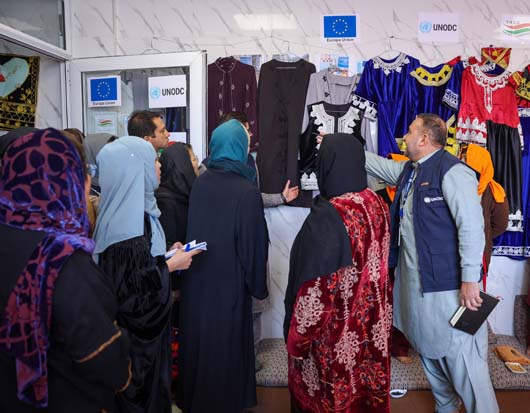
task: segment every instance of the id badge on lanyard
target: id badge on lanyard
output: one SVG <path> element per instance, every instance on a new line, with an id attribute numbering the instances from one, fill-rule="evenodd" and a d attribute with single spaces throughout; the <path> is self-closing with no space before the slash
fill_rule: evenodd
<path id="1" fill-rule="evenodd" d="M 401 226 L 402 220 L 404 216 L 404 210 L 406 202 L 414 181 L 416 173 L 416 169 L 413 169 L 411 173 L 403 190 L 401 198 L 399 213 L 400 220 L 399 224 L 398 233 L 398 246 L 400 245 L 401 241 Z"/>

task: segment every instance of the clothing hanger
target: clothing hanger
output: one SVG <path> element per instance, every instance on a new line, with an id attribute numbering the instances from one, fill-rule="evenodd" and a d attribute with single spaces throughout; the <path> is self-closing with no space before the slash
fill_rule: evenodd
<path id="1" fill-rule="evenodd" d="M 290 44 L 290 42 L 286 40 L 283 41 L 287 43 L 287 53 L 286 53 L 288 61 L 286 62 L 276 59 L 277 60 L 282 63 L 296 63 L 302 59 L 300 56 L 291 53 Z M 279 66 L 275 68 L 278 69 L 297 69 L 297 67 L 295 66 Z M 296 60 L 292 61 L 290 56 L 294 56 Z"/>
<path id="2" fill-rule="evenodd" d="M 326 69 L 328 73 L 329 74 L 330 74 L 338 76 L 342 76 L 344 70 L 335 65 L 331 65 Z"/>
<path id="3" fill-rule="evenodd" d="M 232 55 L 224 57 L 219 57 L 214 61 L 219 63 L 226 60 L 227 61 L 231 61 L 235 60 L 235 57 Z"/>
<path id="4" fill-rule="evenodd" d="M 393 35 L 389 35 L 391 36 L 388 36 L 388 48 L 378 55 L 379 57 L 384 59 L 387 60 L 391 60 L 396 58 L 401 52 L 397 51 L 392 48 L 392 41 L 395 37 Z"/>
<path id="5" fill-rule="evenodd" d="M 153 42 L 155 39 L 153 37 L 150 41 L 150 47 L 142 51 L 140 54 L 153 54 L 153 52 L 158 53 L 162 53 L 162 51 L 156 48 L 154 48 L 153 43 Z"/>

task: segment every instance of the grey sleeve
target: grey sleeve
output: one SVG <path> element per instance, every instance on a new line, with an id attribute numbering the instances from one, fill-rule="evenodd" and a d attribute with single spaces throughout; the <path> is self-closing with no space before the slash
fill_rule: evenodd
<path id="1" fill-rule="evenodd" d="M 462 282 L 478 282 L 480 277 L 480 272 L 485 244 L 484 225 L 483 214 L 479 196 L 477 192 L 478 182 L 474 172 L 469 168 L 462 164 L 457 164 L 448 171 L 445 175 L 442 182 L 442 189 L 443 195 L 455 222 L 458 232 L 460 263 L 462 271 Z"/>
<path id="2" fill-rule="evenodd" d="M 305 132 L 306 129 L 309 123 L 309 116 L 307 106 L 314 103 L 317 103 L 317 90 L 316 77 L 316 73 L 311 74 L 308 86 L 305 104 L 304 109 L 304 114 L 302 126 L 301 133 Z"/>
<path id="3" fill-rule="evenodd" d="M 373 153 L 367 152 L 365 150 L 366 162 L 365 168 L 368 174 L 384 181 L 390 185 L 396 185 L 397 181 L 405 166 L 406 162 L 399 162 L 381 157 Z"/>
<path id="4" fill-rule="evenodd" d="M 261 193 L 262 198 L 263 202 L 265 208 L 272 207 L 276 207 L 283 204 L 282 198 L 280 193 L 275 194 L 271 194 Z"/>

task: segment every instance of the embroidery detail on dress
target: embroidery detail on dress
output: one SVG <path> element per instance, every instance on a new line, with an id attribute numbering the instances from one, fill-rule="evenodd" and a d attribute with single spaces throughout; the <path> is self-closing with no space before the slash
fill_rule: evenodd
<path id="1" fill-rule="evenodd" d="M 459 118 L 457 126 L 458 126 L 457 135 L 456 137 L 458 141 L 463 142 L 477 143 L 482 146 L 486 146 L 487 137 L 487 133 L 486 122 L 481 122 L 476 118 L 472 120 L 468 117 L 467 117 L 464 122 L 463 118 Z"/>
<path id="2" fill-rule="evenodd" d="M 320 125 L 317 130 L 322 133 L 337 133 L 341 132 L 350 134 L 354 132 L 354 128 L 360 120 L 359 110 L 352 106 L 349 107 L 347 112 L 342 116 L 338 118 L 337 130 L 335 130 L 335 118 L 327 113 L 324 108 L 324 103 L 317 104 L 313 105 L 312 104 L 310 116 L 314 118 L 316 125 Z"/>
<path id="3" fill-rule="evenodd" d="M 380 251 L 378 243 L 372 243 L 369 248 L 368 253 L 368 261 L 367 263 L 370 277 L 370 281 L 375 283 L 379 280 L 380 272 Z"/>
<path id="4" fill-rule="evenodd" d="M 383 251 L 387 251 L 389 249 L 390 245 L 390 232 L 387 231 L 384 236 L 382 242 L 382 247 Z M 385 260 L 386 262 L 388 258 L 388 257 L 386 255 Z M 388 222 L 385 223 L 388 224 Z"/>
<path id="5" fill-rule="evenodd" d="M 508 219 L 508 225 L 506 230 L 508 231 L 517 232 L 523 232 L 523 216 L 521 210 L 517 210 L 514 214 L 509 214 Z"/>
<path id="6" fill-rule="evenodd" d="M 353 266 L 349 266 L 343 270 L 343 274 L 340 281 L 339 288 L 341 294 L 341 298 L 345 301 L 346 307 L 346 312 L 349 313 L 348 308 L 348 301 L 353 295 L 353 288 L 354 284 L 358 283 L 359 279 L 358 274 L 358 270 Z"/>
<path id="7" fill-rule="evenodd" d="M 521 81 L 517 83 L 516 94 L 517 95 L 527 100 L 530 100 L 530 80 L 521 77 Z"/>
<path id="8" fill-rule="evenodd" d="M 476 64 L 478 70 L 479 70 L 484 73 L 487 72 L 494 70 L 497 65 L 495 62 L 489 61 L 488 63 L 480 64 Z"/>
<path id="9" fill-rule="evenodd" d="M 312 105 L 311 110 L 310 116 L 315 118 L 315 124 L 320 125 L 317 130 L 322 133 L 334 133 L 334 118 L 325 112 L 323 104 Z"/>
<path id="10" fill-rule="evenodd" d="M 439 86 L 443 85 L 448 82 L 451 76 L 452 72 L 452 67 L 447 64 L 441 68 L 439 72 L 435 73 L 429 72 L 425 67 L 421 66 L 410 72 L 410 75 L 416 79 L 419 83 L 425 86 Z"/>
<path id="11" fill-rule="evenodd" d="M 315 391 L 320 390 L 320 385 L 318 375 L 318 370 L 316 365 L 311 354 L 310 356 L 302 361 L 302 379 L 307 386 L 307 389 L 310 396 L 315 397 Z"/>
<path id="12" fill-rule="evenodd" d="M 372 326 L 371 334 L 372 334 L 374 345 L 377 349 L 381 351 L 383 356 L 387 358 L 388 352 L 388 347 L 390 335 L 392 324 L 392 305 L 387 303 L 380 319 L 377 323 Z"/>
<path id="13" fill-rule="evenodd" d="M 511 74 L 510 72 L 506 70 L 501 74 L 497 76 L 492 77 L 487 75 L 483 72 L 481 67 L 477 65 L 471 65 L 471 71 L 477 84 L 484 88 L 484 105 L 487 110 L 490 114 L 493 107 L 493 92 L 503 87 L 505 87 Z"/>
<path id="14" fill-rule="evenodd" d="M 337 361 L 340 363 L 345 365 L 346 370 L 351 372 L 356 363 L 355 358 L 356 354 L 359 352 L 360 346 L 359 338 L 356 332 L 352 331 L 346 331 L 338 342 L 335 347 L 335 351 L 337 355 Z"/>
<path id="15" fill-rule="evenodd" d="M 371 101 L 354 94 L 352 96 L 352 105 L 357 108 L 365 111 L 364 113 L 364 117 L 373 120 L 377 120 L 377 113 L 376 104 Z"/>
<path id="16" fill-rule="evenodd" d="M 300 334 L 304 334 L 307 332 L 307 328 L 317 324 L 324 309 L 324 305 L 319 299 L 322 295 L 320 288 L 320 278 L 317 278 L 314 286 L 308 289 L 306 295 L 299 297 L 295 310 L 295 316 L 297 323 L 297 332 Z"/>
<path id="17" fill-rule="evenodd" d="M 357 204 L 361 205 L 362 204 L 364 203 L 364 200 L 362 196 L 358 193 L 349 193 L 343 198 L 348 199 L 350 199 Z"/>
<path id="18" fill-rule="evenodd" d="M 518 108 L 518 111 L 519 117 L 530 117 L 530 108 Z"/>
<path id="19" fill-rule="evenodd" d="M 459 95 L 451 90 L 450 89 L 446 89 L 442 100 L 443 102 L 453 109 L 458 110 L 459 104 Z"/>
<path id="20" fill-rule="evenodd" d="M 378 56 L 373 58 L 373 65 L 375 69 L 382 69 L 385 75 L 389 75 L 391 71 L 395 71 L 401 74 L 402 66 L 411 62 L 410 61 L 405 53 L 400 53 L 393 62 L 386 62 Z"/>
<path id="21" fill-rule="evenodd" d="M 348 110 L 345 115 L 341 116 L 338 120 L 338 128 L 337 132 L 351 134 L 354 132 L 354 129 L 358 121 L 360 121 L 359 110 L 351 106 Z"/>
<path id="22" fill-rule="evenodd" d="M 526 257 L 530 257 L 530 247 L 524 246 L 526 247 L 520 246 L 497 246 L 492 249 L 492 255 L 501 256 L 513 256 Z"/>

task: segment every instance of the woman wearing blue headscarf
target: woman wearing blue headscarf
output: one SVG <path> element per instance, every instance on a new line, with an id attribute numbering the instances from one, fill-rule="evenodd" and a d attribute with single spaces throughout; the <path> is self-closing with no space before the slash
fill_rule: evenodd
<path id="1" fill-rule="evenodd" d="M 252 320 L 252 296 L 262 299 L 268 295 L 266 284 L 266 264 L 268 252 L 268 236 L 260 191 L 254 184 L 255 170 L 246 165 L 249 143 L 248 133 L 239 121 L 231 120 L 214 129 L 210 145 L 211 156 L 207 171 L 197 178 L 191 192 L 188 220 L 187 240 L 208 241 L 208 251 L 195 259 L 193 268 L 183 274 L 181 280 L 180 331 L 178 395 L 178 404 L 184 413 L 214 412 L 219 413 L 237 413 L 256 404 L 256 391 Z"/>
<path id="2" fill-rule="evenodd" d="M 155 151 L 151 144 L 137 137 L 126 136 L 106 145 L 97 156 L 97 160 L 101 190 L 99 214 L 94 235 L 95 249 L 100 266 L 112 279 L 119 303 L 118 324 L 128 330 L 131 340 L 132 378 L 130 386 L 116 398 L 118 412 L 137 413 L 171 413 L 170 374 L 170 285 L 169 272 L 188 268 L 195 252 L 179 252 L 166 261 L 164 257 L 166 250 L 165 236 L 159 221 L 160 212 L 156 204 L 154 193 L 160 181 L 160 169 Z"/>

